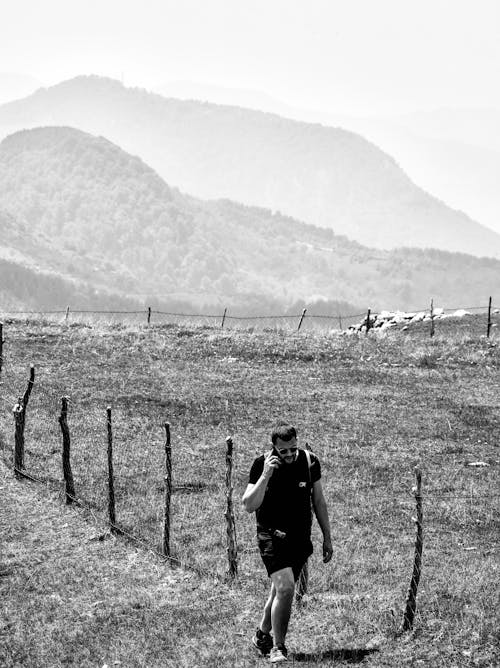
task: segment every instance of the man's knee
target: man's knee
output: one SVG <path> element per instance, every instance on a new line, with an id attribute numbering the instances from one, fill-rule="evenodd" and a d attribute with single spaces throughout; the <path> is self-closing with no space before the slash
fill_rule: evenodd
<path id="1" fill-rule="evenodd" d="M 293 597 L 295 585 L 292 568 L 285 568 L 272 574 L 271 578 L 274 585 L 277 597 L 281 599 Z"/>

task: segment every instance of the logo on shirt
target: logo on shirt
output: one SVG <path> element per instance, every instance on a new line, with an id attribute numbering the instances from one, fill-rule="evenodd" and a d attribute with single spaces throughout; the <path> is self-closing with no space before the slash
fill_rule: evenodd
<path id="1" fill-rule="evenodd" d="M 306 487 L 307 485 L 307 483 L 305 482 L 299 482 L 299 487 L 302 488 Z"/>

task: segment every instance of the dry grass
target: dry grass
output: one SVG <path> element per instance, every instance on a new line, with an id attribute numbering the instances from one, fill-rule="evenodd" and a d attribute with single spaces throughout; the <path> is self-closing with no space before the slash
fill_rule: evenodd
<path id="1" fill-rule="evenodd" d="M 327 500 L 331 510 L 335 552 L 331 566 L 326 567 L 313 555 L 308 605 L 294 612 L 288 641 L 297 662 L 324 665 L 362 661 L 367 665 L 491 666 L 498 662 L 498 590 L 499 352 L 494 340 L 482 338 L 483 323 L 471 319 L 444 326 L 431 341 L 425 328 L 364 337 L 317 333 L 222 331 L 206 327 L 60 324 L 39 321 L 7 323 L 0 432 L 5 461 L 13 438 L 12 404 L 25 387 L 30 363 L 35 363 L 37 376 L 28 411 L 26 467 L 31 472 L 61 489 L 59 412 L 61 395 L 69 395 L 73 469 L 77 491 L 99 519 L 106 516 L 106 405 L 113 408 L 118 523 L 158 547 L 161 539 L 164 420 L 171 422 L 174 474 L 172 541 L 175 554 L 183 561 L 224 577 L 226 566 L 224 514 L 225 436 L 234 435 L 236 498 L 242 494 L 252 458 L 266 447 L 270 427 L 277 417 L 290 418 L 321 459 Z M 254 520 L 237 508 L 237 528 L 240 551 L 240 581 L 232 588 L 197 578 L 196 588 L 212 587 L 213 594 L 190 597 L 188 585 L 181 625 L 149 596 L 150 615 L 162 620 L 165 638 L 176 636 L 189 665 L 257 665 L 247 637 L 255 623 L 268 586 L 254 546 Z M 411 570 L 414 536 L 413 466 L 423 468 L 424 504 L 424 561 L 415 631 L 407 637 L 396 637 Z M 150 617 L 139 621 L 128 600 L 127 594 L 115 589 L 102 603 L 105 610 L 119 605 L 130 640 L 117 648 L 117 660 L 128 666 L 165 665 L 165 645 L 153 631 L 145 664 L 143 638 L 152 623 Z M 29 630 L 31 652 L 23 665 L 93 665 L 83 642 L 72 641 L 71 624 L 60 624 L 60 636 L 69 644 L 73 663 L 36 661 L 36 645 L 45 637 L 50 611 L 43 609 Z M 119 638 L 122 628 L 113 615 L 105 634 L 94 628 L 92 644 L 105 656 L 110 637 Z M 8 589 L 10 604 L 27 618 L 34 614 L 15 585 Z M 6 630 L 6 646 L 16 642 L 20 621 Z M 376 638 L 381 651 L 364 655 L 362 650 Z M 123 588 L 135 587 L 125 572 Z M 474 461 L 485 461 L 486 467 L 467 466 Z M 150 580 L 145 564 L 143 587 Z M 162 578 L 171 573 L 163 565 Z"/>

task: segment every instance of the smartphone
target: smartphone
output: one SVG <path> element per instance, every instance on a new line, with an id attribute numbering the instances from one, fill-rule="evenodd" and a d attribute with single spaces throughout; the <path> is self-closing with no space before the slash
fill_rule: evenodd
<path id="1" fill-rule="evenodd" d="M 283 463 L 280 455 L 276 448 L 276 447 L 273 446 L 271 451 L 273 455 L 275 455 L 278 459 L 279 462 L 278 467 L 280 467 Z"/>

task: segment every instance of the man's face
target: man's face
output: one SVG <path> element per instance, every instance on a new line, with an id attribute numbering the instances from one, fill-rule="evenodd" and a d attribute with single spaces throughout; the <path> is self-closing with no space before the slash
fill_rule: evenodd
<path id="1" fill-rule="evenodd" d="M 278 453 L 280 460 L 286 464 L 290 464 L 294 462 L 297 456 L 298 447 L 297 440 L 294 436 L 291 440 L 285 441 L 279 438 L 277 439 L 274 447 Z"/>

